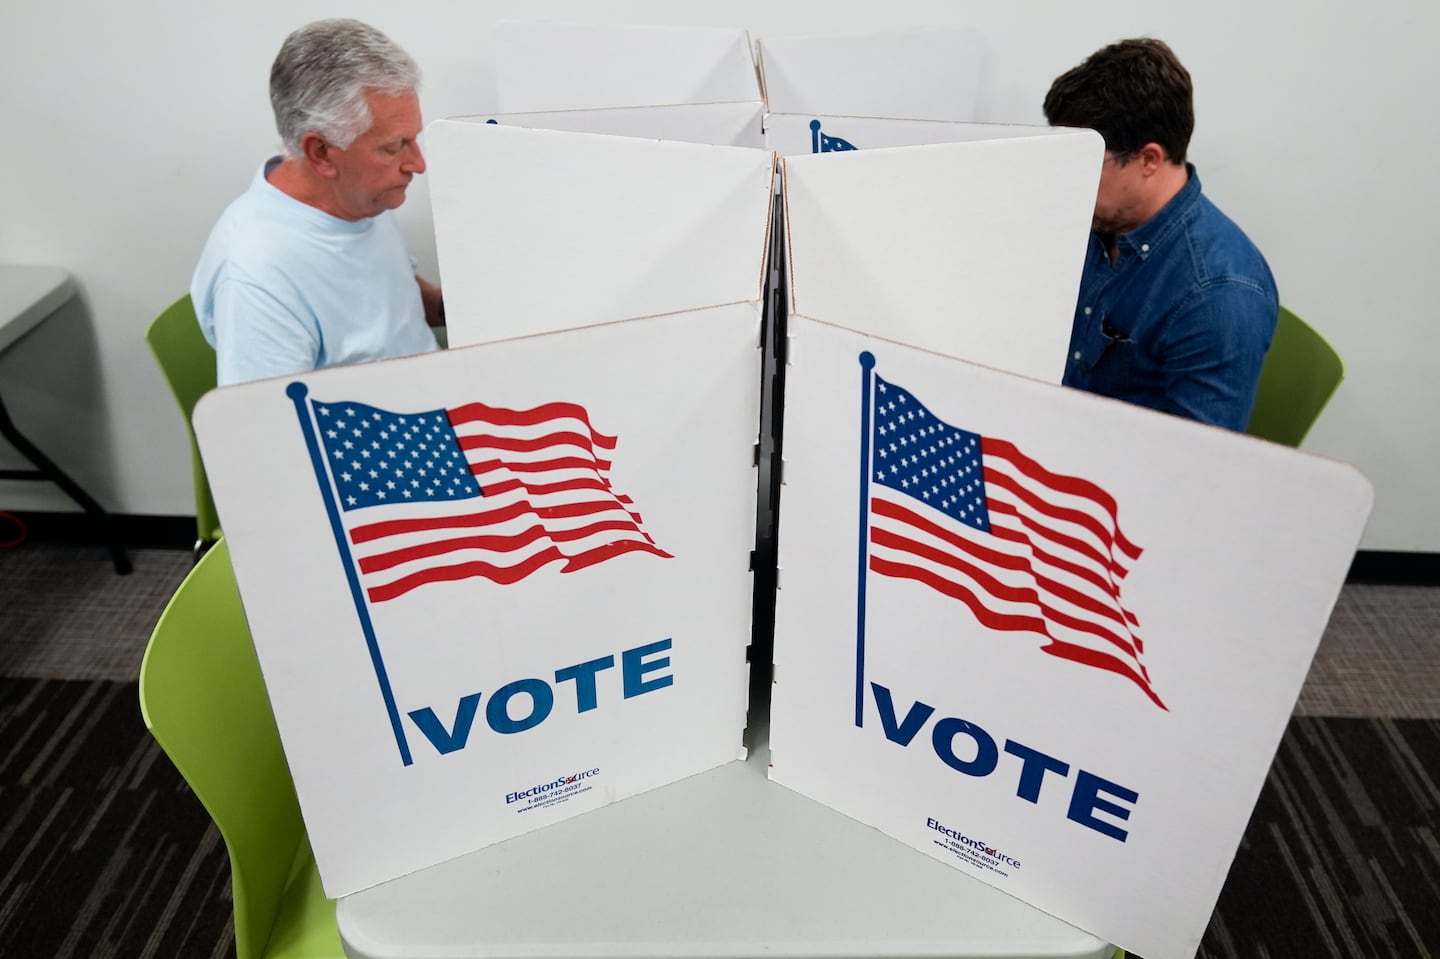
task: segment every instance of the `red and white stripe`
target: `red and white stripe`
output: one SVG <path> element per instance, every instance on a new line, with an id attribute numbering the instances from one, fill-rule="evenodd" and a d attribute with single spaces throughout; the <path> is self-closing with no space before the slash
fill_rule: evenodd
<path id="1" fill-rule="evenodd" d="M 554 403 L 518 412 L 474 402 L 447 412 L 483 496 L 458 501 L 409 503 L 389 508 L 385 520 L 351 524 L 349 533 L 364 586 L 372 603 L 394 598 L 427 583 L 479 576 L 503 585 L 514 583 L 553 563 L 564 562 L 561 572 L 571 572 L 635 550 L 669 558 L 645 531 L 633 501 L 610 488 L 610 469 L 617 438 L 594 431 L 584 407 L 568 403 Z"/>
<path id="2" fill-rule="evenodd" d="M 981 624 L 995 630 L 1036 632 L 1048 638 L 1045 653 L 1126 676 L 1164 709 L 1142 660 L 1144 648 L 1137 619 L 1121 602 L 1120 585 L 1142 552 L 1120 531 L 1115 500 L 1095 483 L 1050 472 L 1004 440 L 981 440 L 986 500 L 992 526 L 988 533 L 968 527 L 907 495 L 879 485 L 871 486 L 870 568 L 879 574 L 915 580 L 966 604 Z"/>

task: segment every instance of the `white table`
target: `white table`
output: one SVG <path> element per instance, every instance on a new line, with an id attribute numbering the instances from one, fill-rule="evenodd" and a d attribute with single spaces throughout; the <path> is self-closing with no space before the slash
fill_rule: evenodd
<path id="1" fill-rule="evenodd" d="M 66 271 L 55 267 L 0 264 L 0 353 L 75 295 L 75 287 Z"/>
<path id="2" fill-rule="evenodd" d="M 1107 959 L 1114 947 L 767 779 L 768 747 L 763 741 L 744 764 L 737 762 L 338 900 L 337 919 L 342 942 L 350 959 L 467 959 L 471 957 L 726 957 L 953 957 Z"/>
<path id="3" fill-rule="evenodd" d="M 0 264 L 0 353 L 46 319 L 75 295 L 76 289 L 69 275 L 57 267 Z M 39 480 L 53 482 L 97 520 L 117 573 L 130 573 L 131 565 L 116 536 L 110 515 L 74 481 L 18 430 L 0 399 L 0 434 L 34 465 L 36 469 L 18 470 L 0 469 L 0 480 Z"/>

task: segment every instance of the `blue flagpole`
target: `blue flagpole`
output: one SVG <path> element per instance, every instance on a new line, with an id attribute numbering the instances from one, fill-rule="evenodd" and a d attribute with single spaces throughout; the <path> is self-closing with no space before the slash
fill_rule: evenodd
<path id="1" fill-rule="evenodd" d="M 821 122 L 817 119 L 811 119 L 809 126 L 811 131 L 812 145 L 812 154 L 817 154 L 821 152 L 821 145 L 820 134 Z"/>
<path id="2" fill-rule="evenodd" d="M 862 351 L 859 356 L 862 374 L 861 436 L 860 451 L 859 517 L 855 702 L 855 725 L 863 728 L 867 566 L 868 562 L 869 500 L 869 477 L 871 465 L 872 372 L 876 358 L 868 351 Z"/>
<path id="3" fill-rule="evenodd" d="M 310 414 L 304 402 L 309 389 L 301 381 L 287 385 L 286 392 L 294 403 L 337 545 L 372 662 L 403 764 L 408 767 L 413 762 L 370 617 L 369 610 L 349 546 L 325 462 Z"/>

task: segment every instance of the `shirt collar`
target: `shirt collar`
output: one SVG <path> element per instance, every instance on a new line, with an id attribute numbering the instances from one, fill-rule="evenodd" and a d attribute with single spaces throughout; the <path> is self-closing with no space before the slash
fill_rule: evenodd
<path id="1" fill-rule="evenodd" d="M 269 182 L 268 176 L 284 159 L 283 155 L 276 155 L 269 158 L 262 164 L 253 184 L 269 202 L 288 211 L 290 216 L 304 219 L 318 228 L 331 233 L 363 234 L 371 229 L 375 216 L 353 221 L 342 219 L 292 197 Z"/>
<path id="2" fill-rule="evenodd" d="M 1117 238 L 1117 245 L 1127 247 L 1143 260 L 1157 250 L 1176 230 L 1186 215 L 1198 201 L 1201 191 L 1201 184 L 1195 166 L 1187 162 L 1186 167 L 1188 179 L 1183 188 L 1151 219 L 1139 227 Z"/>

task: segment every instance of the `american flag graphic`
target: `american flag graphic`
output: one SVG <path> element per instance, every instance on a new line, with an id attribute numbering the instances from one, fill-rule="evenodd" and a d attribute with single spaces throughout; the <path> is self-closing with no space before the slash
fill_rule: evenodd
<path id="1" fill-rule="evenodd" d="M 584 406 L 555 402 L 526 410 L 510 410 L 473 402 L 451 409 L 401 414 L 354 402 L 312 402 L 311 409 L 345 531 L 367 597 L 372 603 L 391 600 L 429 583 L 481 577 L 502 585 L 513 584 L 550 565 L 563 562 L 560 572 L 572 572 L 636 550 L 669 558 L 644 529 L 633 501 L 611 488 L 610 471 L 617 438 L 595 431 Z"/>
<path id="2" fill-rule="evenodd" d="M 809 124 L 812 135 L 812 154 L 849 151 L 857 149 L 853 144 L 844 139 L 826 134 L 821 131 L 821 121 L 817 119 L 812 119 Z"/>
<path id="3" fill-rule="evenodd" d="M 869 529 L 869 570 L 880 575 L 916 581 L 960 602 L 989 630 L 1031 632 L 1047 637 L 1044 653 L 1127 677 L 1163 710 L 1167 708 L 1155 691 L 1142 658 L 1144 647 L 1137 617 L 1123 605 L 1120 585 L 1143 552 L 1121 532 L 1115 498 L 1092 481 L 1052 472 L 1007 441 L 961 430 L 933 416 L 911 393 L 875 375 L 872 394 Z"/>

